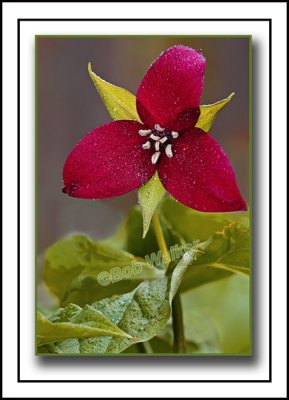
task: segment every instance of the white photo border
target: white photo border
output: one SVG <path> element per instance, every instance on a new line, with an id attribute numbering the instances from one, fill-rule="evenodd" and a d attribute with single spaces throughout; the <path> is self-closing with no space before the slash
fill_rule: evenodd
<path id="1" fill-rule="evenodd" d="M 249 21 L 266 23 L 268 27 L 269 37 L 269 79 L 271 83 L 271 23 L 271 19 L 210 19 L 212 20 L 187 18 L 188 19 L 176 19 L 172 18 L 166 19 L 117 19 L 111 19 L 106 19 L 38 19 L 31 20 L 23 19 L 18 19 L 18 44 L 20 43 L 21 33 L 21 24 L 28 22 L 61 22 L 66 24 L 68 22 L 84 22 L 103 23 L 101 22 L 114 23 L 149 22 L 161 24 L 165 22 L 175 23 L 194 22 L 218 22 L 222 23 L 229 22 L 245 22 Z M 155 382 L 161 383 L 170 382 L 192 382 L 205 382 L 209 383 L 216 382 L 271 382 L 272 369 L 271 358 L 271 331 L 272 327 L 270 323 L 269 328 L 269 361 L 268 378 L 264 379 L 227 379 L 229 380 L 221 379 L 191 379 L 150 379 L 146 380 L 142 379 L 101 379 L 97 380 L 81 379 L 65 379 L 61 380 L 57 379 L 45 380 L 21 379 L 20 368 L 20 351 L 18 351 L 18 382 L 61 382 L 66 383 L 71 382 L 86 383 L 91 382 L 114 383 L 127 382 L 125 383 L 140 382 L 152 383 Z M 19 295 L 18 312 L 18 349 L 20 349 L 21 343 L 20 339 L 21 335 L 20 312 L 21 308 L 20 296 Z M 18 281 L 19 283 L 21 272 L 21 262 L 19 258 L 18 269 Z M 21 57 L 18 58 L 19 63 L 18 68 L 20 86 Z M 269 143 L 271 143 L 272 130 L 271 129 L 271 123 L 269 122 Z M 271 120 L 271 98 L 269 98 L 269 121 Z M 119 356 L 126 357 L 132 357 L 132 355 L 107 355 L 107 357 Z M 18 144 L 20 141 L 21 133 L 20 135 L 21 128 L 19 124 L 18 131 Z M 271 251 L 271 230 L 269 233 L 269 251 Z M 269 163 L 271 166 L 271 146 L 269 146 Z M 271 193 L 269 196 L 269 213 L 271 213 Z M 269 257 L 269 273 L 271 276 L 271 257 Z M 269 319 L 271 322 L 271 303 L 269 306 Z M 270 171 L 269 185 L 271 186 L 271 169 Z M 211 356 L 215 358 L 218 357 L 223 358 L 227 356 Z M 252 125 L 250 128 L 250 137 L 252 134 Z M 271 281 L 269 287 L 269 297 L 271 289 Z M 21 172 L 19 168 L 19 176 L 21 176 Z M 200 358 L 197 356 L 191 356 L 195 358 Z M 20 105 L 19 107 L 19 117 L 20 115 Z M 217 38 L 217 35 L 212 36 Z M 17 119 L 20 123 L 20 118 Z M 236 356 L 236 359 L 241 358 Z M 171 361 L 173 364 L 173 357 Z M 234 357 L 229 358 L 234 359 Z"/>
<path id="2" fill-rule="evenodd" d="M 172 11 L 171 4 L 166 4 L 165 16 L 175 16 L 167 20 L 180 19 L 183 28 L 187 21 L 194 21 L 195 25 L 190 27 L 191 35 L 200 34 L 197 22 L 201 22 L 207 33 L 219 18 L 213 18 L 223 13 L 227 18 L 219 19 L 222 25 L 216 31 L 227 35 L 233 34 L 227 30 L 227 21 L 232 20 L 235 26 L 231 30 L 253 35 L 253 44 L 257 36 L 254 33 L 256 22 L 268 26 L 260 34 L 264 41 L 261 53 L 265 51 L 258 64 L 257 76 L 254 74 L 253 80 L 257 80 L 258 93 L 254 93 L 254 130 L 262 130 L 263 140 L 253 144 L 260 146 L 258 161 L 262 176 L 253 177 L 262 180 L 259 199 L 263 196 L 263 204 L 259 204 L 263 220 L 258 247 L 264 251 L 262 274 L 258 276 L 258 308 L 256 311 L 263 316 L 256 318 L 266 340 L 262 342 L 262 353 L 257 363 L 263 363 L 265 368 L 256 373 L 245 358 L 225 362 L 219 358 L 196 358 L 191 365 L 186 357 L 183 367 L 176 357 L 170 359 L 163 357 L 163 364 L 157 363 L 157 369 L 152 367 L 157 362 L 147 357 L 139 360 L 135 357 L 124 360 L 122 357 L 98 358 L 98 366 L 95 357 L 87 357 L 86 365 L 82 365 L 81 357 L 67 357 L 65 363 L 62 357 L 54 357 L 55 362 L 39 360 L 30 350 L 34 351 L 34 344 L 27 341 L 34 339 L 34 266 L 29 267 L 34 239 L 33 208 L 34 207 L 34 51 L 31 37 L 36 34 L 88 34 L 81 29 L 61 27 L 53 17 L 56 14 L 57 3 L 34 3 L 24 11 L 20 2 L 12 5 L 19 8 L 13 11 L 7 5 L 3 20 L 4 44 L 4 76 L 7 80 L 3 80 L 4 97 L 6 101 L 3 104 L 3 144 L 6 152 L 4 153 L 4 209 L 15 210 L 3 215 L 5 234 L 3 239 L 4 257 L 3 282 L 17 281 L 18 303 L 11 296 L 11 284 L 3 287 L 4 305 L 9 297 L 9 308 L 2 308 L 6 327 L 4 326 L 3 356 L 6 368 L 3 368 L 4 395 L 22 397 L 46 395 L 64 397 L 91 397 L 92 385 L 84 386 L 88 381 L 105 397 L 109 395 L 119 396 L 120 390 L 131 390 L 132 393 L 153 394 L 153 397 L 163 396 L 164 389 L 157 391 L 148 388 L 151 379 L 137 380 L 74 380 L 75 374 L 81 375 L 124 376 L 126 374 L 145 378 L 152 375 L 171 377 L 166 364 L 170 364 L 184 374 L 187 372 L 199 378 L 194 380 L 157 380 L 160 384 L 158 387 L 166 389 L 169 396 L 187 392 L 189 389 L 198 397 L 214 396 L 235 397 L 247 393 L 248 397 L 278 395 L 279 398 L 286 390 L 286 357 L 281 355 L 286 341 L 286 318 L 282 326 L 277 311 L 286 298 L 285 292 L 286 270 L 283 269 L 284 252 L 276 257 L 275 267 L 278 262 L 283 274 L 282 282 L 271 269 L 271 247 L 274 255 L 279 246 L 286 249 L 286 227 L 284 236 L 278 237 L 278 244 L 271 232 L 276 226 L 284 234 L 284 226 L 272 220 L 272 199 L 279 199 L 279 210 L 274 210 L 275 217 L 282 219 L 281 209 L 286 209 L 286 189 L 280 179 L 280 173 L 272 168 L 276 163 L 280 168 L 286 168 L 286 156 L 284 160 L 286 128 L 283 118 L 276 128 L 284 144 L 275 142 L 272 148 L 272 126 L 277 122 L 278 113 L 286 115 L 286 95 L 280 85 L 272 87 L 272 63 L 274 72 L 286 77 L 286 59 L 274 70 L 274 52 L 279 52 L 277 40 L 283 45 L 286 43 L 286 6 L 278 8 L 274 4 L 266 8 L 266 3 L 247 5 L 252 18 L 243 18 L 249 13 L 239 3 L 209 3 L 208 19 L 203 18 L 202 3 L 185 3 L 186 15 L 194 15 L 195 19 L 183 18 L 184 10 Z M 101 25 L 105 22 L 105 30 L 117 30 L 117 24 L 113 24 L 113 29 L 108 26 L 107 8 L 112 6 L 103 3 L 75 3 L 80 7 L 75 8 L 71 2 L 68 9 L 60 9 L 59 20 L 65 17 L 65 23 L 73 23 L 76 18 L 66 19 L 66 16 L 78 16 L 86 26 L 91 20 L 84 17 L 90 15 L 100 15 Z M 127 22 L 119 34 L 127 31 L 128 23 L 136 15 L 144 16 L 135 20 L 141 25 L 142 21 L 149 23 L 147 29 L 151 35 L 153 19 L 147 17 L 149 12 L 138 12 L 149 3 L 134 3 L 132 13 L 117 11 L 117 2 L 109 12 L 114 21 L 127 13 L 129 18 L 120 18 Z M 200 379 L 200 377 L 216 375 L 218 378 L 223 374 L 226 378 L 235 374 L 253 379 Z M 14 236 L 17 228 L 18 250 L 16 253 L 7 238 Z M 19 360 L 15 349 L 5 344 L 18 339 Z M 157 4 L 154 5 L 154 17 L 164 22 Z M 273 326 L 274 347 L 278 350 L 278 359 L 271 347 Z M 24 32 L 24 24 L 34 26 L 30 32 Z M 169 34 L 176 34 L 180 28 L 172 28 Z M 14 313 L 21 308 L 17 321 Z M 96 35 L 95 26 L 83 30 L 92 30 Z M 17 39 L 21 43 L 16 54 Z M 281 103 L 275 106 L 276 95 Z M 18 118 L 15 119 L 15 112 L 18 105 Z M 21 329 L 21 338 L 15 324 Z M 100 383 L 116 383 L 102 386 Z M 16 60 L 18 54 L 18 74 Z M 18 149 L 9 153 L 8 149 Z M 229 18 L 236 15 L 241 18 Z M 70 366 L 75 365 L 75 372 Z M 48 7 L 47 15 L 44 11 Z"/>

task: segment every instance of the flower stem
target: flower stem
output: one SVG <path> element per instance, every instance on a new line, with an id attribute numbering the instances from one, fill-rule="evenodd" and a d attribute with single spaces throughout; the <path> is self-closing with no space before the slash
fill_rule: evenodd
<path id="1" fill-rule="evenodd" d="M 182 306 L 180 293 L 178 292 L 177 292 L 172 302 L 172 319 L 174 338 L 173 349 L 174 347 L 174 352 L 179 353 L 185 353 L 186 350 L 185 345 L 185 337 L 184 332 L 183 315 Z"/>
<path id="2" fill-rule="evenodd" d="M 180 353 L 185 353 L 185 338 L 184 331 L 183 316 L 181 300 L 179 292 L 177 292 L 172 302 L 172 318 L 173 324 L 174 342 L 173 347 L 175 352 Z M 171 261 L 168 250 L 159 218 L 157 210 L 153 214 L 152 220 L 154 227 L 156 238 L 160 249 L 162 254 L 162 258 L 166 269 L 167 270 Z"/>
<path id="3" fill-rule="evenodd" d="M 162 255 L 162 259 L 166 269 L 167 269 L 170 263 L 170 258 L 167 246 L 165 240 L 163 232 L 159 218 L 157 209 L 154 213 L 152 219 L 152 220 L 158 245 L 161 251 Z"/>

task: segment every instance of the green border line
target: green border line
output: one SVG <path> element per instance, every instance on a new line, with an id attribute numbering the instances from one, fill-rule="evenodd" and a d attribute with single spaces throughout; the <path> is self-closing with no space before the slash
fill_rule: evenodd
<path id="1" fill-rule="evenodd" d="M 252 35 L 221 35 L 223 34 L 217 35 L 129 35 L 125 34 L 121 35 L 58 35 L 43 34 L 39 35 L 35 35 L 35 38 L 70 38 L 68 39 L 75 38 L 79 39 L 94 38 L 119 38 L 117 37 L 126 38 L 159 38 L 172 37 L 195 38 L 229 38 L 227 39 L 234 38 L 248 38 L 248 39 L 252 37 Z"/>
<path id="2" fill-rule="evenodd" d="M 249 262 L 250 272 L 249 280 L 250 286 L 250 307 L 249 312 L 250 334 L 250 353 L 252 356 L 253 334 L 253 301 L 252 303 L 253 295 L 253 276 L 252 272 L 253 262 L 253 237 L 252 232 L 253 222 L 253 65 L 252 38 L 252 34 L 249 39 L 249 204 L 250 238 L 250 258 Z"/>
<path id="3" fill-rule="evenodd" d="M 34 154 L 35 167 L 34 176 L 35 191 L 34 195 L 35 207 L 35 223 L 34 221 L 35 235 L 34 241 L 35 247 L 35 308 L 34 312 L 35 318 L 35 335 L 34 340 L 35 356 L 78 357 L 151 357 L 157 356 L 162 357 L 170 356 L 181 357 L 191 357 L 195 358 L 202 357 L 217 357 L 222 358 L 233 357 L 248 358 L 252 356 L 253 328 L 252 330 L 253 320 L 252 304 L 253 290 L 252 277 L 253 245 L 252 240 L 253 212 L 252 208 L 253 192 L 253 109 L 253 80 L 252 47 L 252 35 L 35 35 L 35 60 L 34 64 L 35 68 L 35 112 L 34 123 L 35 127 Z M 250 338 L 250 349 L 248 354 L 230 353 L 232 354 L 212 353 L 192 354 L 186 353 L 182 354 L 172 353 L 155 353 L 151 354 L 141 353 L 101 353 L 97 354 L 93 353 L 80 354 L 70 353 L 41 353 L 37 352 L 37 343 L 36 336 L 37 330 L 38 284 L 37 280 L 38 274 L 38 235 L 39 231 L 38 220 L 38 165 L 39 160 L 38 155 L 38 143 L 39 145 L 38 129 L 38 39 L 47 38 L 75 38 L 79 39 L 94 38 L 151 38 L 155 37 L 162 38 L 172 37 L 181 38 L 245 38 L 249 39 L 249 208 L 250 234 L 250 258 L 249 262 L 250 272 L 249 280 L 250 284 L 250 303 L 249 316 Z"/>
<path id="4" fill-rule="evenodd" d="M 34 339 L 35 355 L 37 355 L 37 319 L 38 297 L 38 286 L 37 282 L 38 278 L 38 233 L 39 235 L 38 226 L 38 165 L 38 120 L 38 114 L 39 110 L 38 103 L 38 40 L 35 36 L 35 61 L 34 65 L 35 71 L 35 86 L 34 90 L 35 100 L 35 114 L 34 118 L 35 130 L 35 140 L 34 138 L 35 154 L 34 158 L 35 166 L 34 176 L 35 182 L 35 191 L 34 195 L 35 209 L 35 226 L 34 224 L 35 232 L 35 236 L 34 240 L 35 246 L 35 335 Z"/>

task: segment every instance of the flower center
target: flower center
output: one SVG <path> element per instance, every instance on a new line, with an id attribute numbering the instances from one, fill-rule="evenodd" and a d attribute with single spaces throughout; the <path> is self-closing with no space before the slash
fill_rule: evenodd
<path id="1" fill-rule="evenodd" d="M 168 130 L 165 128 L 161 128 L 159 124 L 154 125 L 154 129 L 140 130 L 137 132 L 142 136 L 147 137 L 148 140 L 141 147 L 146 150 L 151 149 L 155 152 L 152 155 L 151 160 L 152 164 L 156 164 L 162 152 L 164 152 L 169 158 L 173 158 L 172 144 L 174 139 L 175 139 L 179 136 L 178 132 Z"/>

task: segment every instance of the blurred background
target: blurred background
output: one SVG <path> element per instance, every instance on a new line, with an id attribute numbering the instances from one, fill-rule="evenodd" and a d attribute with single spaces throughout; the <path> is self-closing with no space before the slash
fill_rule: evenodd
<path id="1" fill-rule="evenodd" d="M 236 173 L 239 186 L 245 200 L 249 201 L 249 39 L 228 37 L 217 38 L 209 37 L 165 37 L 37 37 L 38 91 L 38 184 L 38 249 L 39 253 L 59 238 L 73 231 L 82 231 L 97 239 L 101 239 L 111 234 L 137 200 L 137 191 L 114 199 L 92 201 L 72 198 L 62 193 L 62 170 L 65 160 L 76 143 L 85 135 L 94 128 L 110 121 L 110 117 L 100 99 L 87 71 L 87 63 L 91 61 L 93 71 L 107 81 L 127 89 L 135 94 L 145 72 L 154 59 L 163 51 L 169 47 L 178 44 L 183 44 L 202 51 L 207 60 L 204 90 L 200 104 L 210 104 L 225 98 L 232 92 L 237 93 L 230 104 L 220 112 L 215 122 L 211 133 L 223 147 L 230 158 Z"/>

